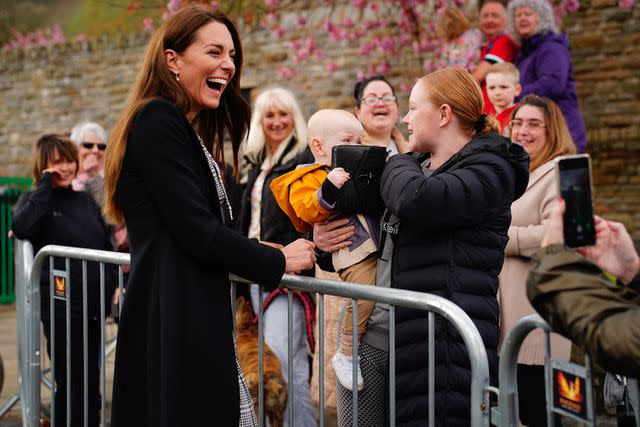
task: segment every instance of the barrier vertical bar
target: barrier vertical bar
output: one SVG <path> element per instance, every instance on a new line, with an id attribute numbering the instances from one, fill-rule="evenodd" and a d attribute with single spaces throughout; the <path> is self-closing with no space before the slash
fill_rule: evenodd
<path id="1" fill-rule="evenodd" d="M 230 282 L 231 286 L 231 298 L 232 318 L 232 322 L 234 333 L 235 333 L 237 325 L 236 324 L 236 312 L 237 290 L 237 283 L 235 282 Z"/>
<path id="2" fill-rule="evenodd" d="M 30 319 L 30 323 L 28 327 L 28 344 L 29 348 L 28 353 L 27 370 L 29 373 L 27 390 L 25 394 L 27 398 L 25 403 L 28 408 L 26 412 L 28 417 L 27 422 L 29 426 L 37 426 L 40 421 L 39 417 L 40 407 L 40 314 L 40 279 L 42 266 L 38 264 L 37 268 L 32 268 L 29 278 L 27 297 L 31 306 Z M 51 272 L 53 268 L 53 261 L 51 261 Z"/>
<path id="3" fill-rule="evenodd" d="M 547 427 L 555 427 L 555 418 L 553 410 L 553 400 L 548 398 L 553 395 L 553 375 L 551 367 L 551 345 L 550 334 L 548 330 L 544 330 L 545 339 L 544 343 L 545 357 L 545 364 L 544 368 L 545 376 L 545 399 L 547 415 Z M 516 387 L 517 385 L 517 371 L 516 373 Z M 519 416 L 519 409 L 518 414 Z"/>
<path id="4" fill-rule="evenodd" d="M 258 330 L 259 354 L 259 385 L 258 389 L 259 393 L 259 423 L 260 427 L 265 426 L 264 395 L 264 319 L 264 305 L 263 290 L 261 285 L 250 285 L 253 286 L 258 286 L 259 304 Z"/>
<path id="5" fill-rule="evenodd" d="M 87 269 L 87 264 L 86 260 L 82 260 L 82 273 L 83 279 L 82 288 L 83 320 L 82 318 L 83 332 L 83 414 L 84 426 L 88 427 L 88 311 L 87 300 L 88 302 L 87 294 L 88 290 Z"/>
<path id="6" fill-rule="evenodd" d="M 589 355 L 585 353 L 584 358 L 585 373 L 586 393 L 587 417 L 590 421 L 590 426 L 595 426 L 595 418 L 593 396 L 593 385 L 591 367 L 591 363 Z M 637 407 L 636 410 L 637 413 Z"/>
<path id="7" fill-rule="evenodd" d="M 358 396 L 357 377 L 358 357 L 359 359 L 358 350 L 358 332 L 357 328 L 358 322 L 358 308 L 356 299 L 352 299 L 353 315 L 353 321 L 352 328 L 353 326 L 352 343 L 352 393 L 353 397 L 352 406 L 352 415 L 353 427 L 358 427 Z"/>
<path id="8" fill-rule="evenodd" d="M 119 288 L 118 296 L 118 315 L 120 316 L 122 308 L 123 302 L 123 296 L 124 298 L 123 291 L 124 274 L 123 270 L 122 265 L 119 265 L 118 274 L 118 290 Z"/>
<path id="9" fill-rule="evenodd" d="M 389 307 L 389 410 L 390 426 L 395 427 L 395 376 L 395 306 L 391 305 Z"/>
<path id="10" fill-rule="evenodd" d="M 434 312 L 428 312 L 428 323 L 427 327 L 428 333 L 428 405 L 429 403 L 428 422 L 430 427 L 434 427 L 435 423 L 435 398 L 434 394 L 435 388 L 435 383 L 434 338 Z"/>
<path id="11" fill-rule="evenodd" d="M 101 363 L 100 362 L 101 388 L 101 425 L 106 427 L 106 370 L 105 368 L 106 364 L 105 343 L 105 326 L 106 322 L 105 315 L 105 276 L 104 263 L 100 263 L 100 341 Z"/>
<path id="12" fill-rule="evenodd" d="M 51 416 L 52 426 L 56 427 L 56 407 L 55 402 L 57 393 L 56 368 L 55 370 L 56 362 L 56 348 L 55 319 L 54 278 L 54 256 L 49 257 L 50 265 L 50 336 L 50 340 L 49 345 L 50 349 L 51 377 Z M 66 294 L 66 287 L 65 289 L 65 296 Z"/>
<path id="13" fill-rule="evenodd" d="M 287 293 L 288 299 L 288 383 L 289 393 L 288 397 L 289 421 L 289 426 L 293 426 L 293 404 L 292 404 L 294 392 L 293 375 L 293 291 L 289 289 Z"/>
<path id="14" fill-rule="evenodd" d="M 71 427 L 71 420 L 72 416 L 71 409 L 71 356 L 71 304 L 70 300 L 71 296 L 71 291 L 70 262 L 70 258 L 65 258 L 65 264 L 67 277 L 66 280 L 67 285 L 65 289 L 67 296 L 65 303 L 66 313 L 65 326 L 66 324 L 66 392 L 67 396 L 66 401 L 66 421 L 67 427 Z"/>
<path id="15" fill-rule="evenodd" d="M 317 345 L 319 345 L 319 395 L 319 411 L 320 423 L 319 427 L 324 427 L 324 362 L 324 298 L 324 294 L 318 294 L 319 326 L 318 325 L 319 340 Z"/>
<path id="16" fill-rule="evenodd" d="M 499 381 L 500 387 L 499 400 L 500 418 L 502 427 L 519 427 L 519 412 L 517 394 L 517 361 L 520 345 L 531 331 L 535 329 L 540 328 L 547 333 L 549 330 L 549 326 L 538 314 L 526 316 L 518 321 L 508 332 L 502 344 L 499 360 Z M 547 379 L 545 382 L 545 394 L 550 392 L 551 384 Z M 550 349 L 545 343 L 545 348 L 546 358 L 550 357 Z M 545 372 L 546 379 L 551 377 L 550 365 Z"/>

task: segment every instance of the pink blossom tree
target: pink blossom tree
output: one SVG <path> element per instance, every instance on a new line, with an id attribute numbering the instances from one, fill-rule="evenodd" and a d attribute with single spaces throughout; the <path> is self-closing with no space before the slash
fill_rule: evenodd
<path id="1" fill-rule="evenodd" d="M 465 0 L 308 0 L 304 2 L 293 0 L 246 0 L 229 4 L 222 11 L 251 26 L 258 26 L 270 32 L 277 38 L 287 42 L 291 49 L 288 62 L 282 65 L 278 75 L 283 79 L 289 79 L 295 76 L 300 65 L 306 62 L 322 63 L 327 72 L 333 73 L 341 67 L 325 50 L 327 46 L 356 46 L 360 55 L 368 60 L 365 69 L 356 70 L 358 78 L 374 74 L 389 74 L 393 68 L 402 58 L 413 57 L 421 64 L 424 72 L 428 72 L 441 65 L 431 59 L 432 53 L 440 50 L 443 44 L 436 35 L 435 21 L 439 13 L 449 7 L 465 8 Z M 569 13 L 578 12 L 581 0 L 549 0 L 554 8 L 558 22 Z M 181 8 L 191 3 L 208 3 L 217 8 L 222 6 L 217 1 L 191 0 L 168 0 L 161 19 L 166 19 Z M 621 8 L 631 8 L 635 0 L 619 0 Z M 153 28 L 148 21 L 144 24 L 146 29 Z"/>

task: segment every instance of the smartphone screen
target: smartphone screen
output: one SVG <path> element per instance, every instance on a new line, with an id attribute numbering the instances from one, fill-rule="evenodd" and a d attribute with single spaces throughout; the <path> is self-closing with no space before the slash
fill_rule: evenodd
<path id="1" fill-rule="evenodd" d="M 559 160 L 558 164 L 560 187 L 560 193 L 566 204 L 566 209 L 564 215 L 564 232 L 565 244 L 569 247 L 576 247 L 587 246 L 595 244 L 595 231 L 592 205 L 591 188 L 590 159 L 585 154 L 576 156 L 568 156 Z"/>

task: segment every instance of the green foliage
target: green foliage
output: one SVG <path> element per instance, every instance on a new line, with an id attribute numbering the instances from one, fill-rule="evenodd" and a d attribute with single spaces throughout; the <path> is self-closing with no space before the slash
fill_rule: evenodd
<path id="1" fill-rule="evenodd" d="M 3 44 L 12 37 L 11 32 L 11 28 L 24 33 L 40 28 L 50 27 L 58 22 L 66 16 L 75 6 L 78 0 L 25 0 L 21 1 L 9 0 L 0 0 L 0 45 Z"/>
<path id="2" fill-rule="evenodd" d="M 61 25 L 68 40 L 80 34 L 94 35 L 119 32 L 142 31 L 143 27 L 142 22 L 145 17 L 151 17 L 158 20 L 166 4 L 163 0 L 142 0 L 136 1 L 120 0 L 0 0 L 0 46 L 12 37 L 11 31 L 14 27 L 18 32 L 25 33 L 57 24 Z"/>

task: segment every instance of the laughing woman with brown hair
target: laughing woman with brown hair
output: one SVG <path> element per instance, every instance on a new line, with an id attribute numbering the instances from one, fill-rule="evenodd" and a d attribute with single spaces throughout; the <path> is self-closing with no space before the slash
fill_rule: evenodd
<path id="1" fill-rule="evenodd" d="M 249 107 L 239 94 L 242 50 L 237 30 L 226 16 L 209 8 L 194 5 L 181 10 L 161 26 L 153 36 L 127 105 L 113 132 L 107 151 L 105 182 L 106 186 L 106 212 L 111 221 L 126 223 L 130 239 L 132 266 L 120 322 L 114 380 L 112 426 L 160 426 L 199 425 L 212 414 L 217 425 L 257 425 L 253 406 L 235 355 L 228 274 L 232 272 L 271 289 L 277 287 L 284 272 L 296 272 L 310 268 L 315 260 L 312 243 L 300 239 L 279 250 L 245 238 L 227 226 L 232 216 L 219 165 L 224 163 L 223 142 L 227 134 L 231 142 L 234 166 L 237 170 L 238 148 L 249 123 Z"/>

